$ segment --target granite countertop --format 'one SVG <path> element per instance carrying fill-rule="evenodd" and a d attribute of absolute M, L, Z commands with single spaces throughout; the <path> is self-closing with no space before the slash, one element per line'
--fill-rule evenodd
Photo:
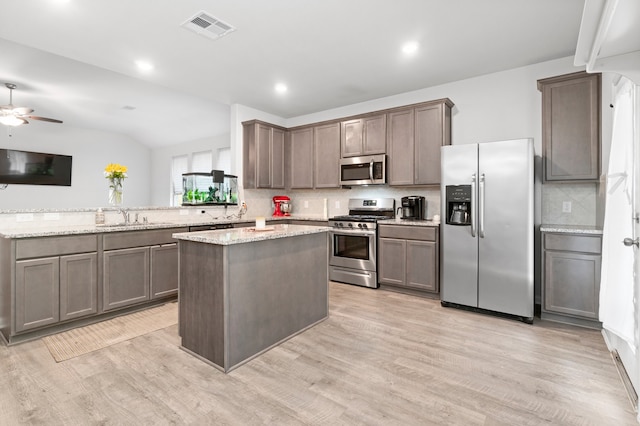
<path fill-rule="evenodd" d="M 594 226 L 584 225 L 565 225 L 545 224 L 540 225 L 540 232 L 559 233 L 589 234 L 600 235 L 604 234 L 602 228 Z"/>
<path fill-rule="evenodd" d="M 176 228 L 183 227 L 228 224 L 251 223 L 255 223 L 255 217 L 247 217 L 240 219 L 222 219 L 195 221 L 183 221 L 177 220 L 169 222 L 164 222 L 136 223 L 127 225 L 114 223 L 110 223 L 102 225 L 91 224 L 71 225 L 52 225 L 36 224 L 32 227 L 8 228 L 0 228 L 0 237 L 18 239 L 40 237 L 105 233 L 129 231 L 133 231 Z M 325 220 L 315 217 L 289 216 L 285 217 L 266 217 L 267 222 L 289 220 Z"/>
<path fill-rule="evenodd" d="M 260 229 L 254 227 L 238 228 L 182 233 L 177 233 L 172 235 L 175 239 L 218 245 L 229 245 L 276 239 L 282 238 L 326 232 L 332 228 L 321 226 L 293 225 L 285 224 L 276 224 Z"/>

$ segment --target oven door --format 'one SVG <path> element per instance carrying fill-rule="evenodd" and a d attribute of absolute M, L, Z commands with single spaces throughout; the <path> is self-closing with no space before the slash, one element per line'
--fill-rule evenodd
<path fill-rule="evenodd" d="M 329 265 L 365 271 L 376 271 L 376 234 L 375 230 L 368 231 L 358 230 L 332 230 L 330 233 L 330 256 Z"/>

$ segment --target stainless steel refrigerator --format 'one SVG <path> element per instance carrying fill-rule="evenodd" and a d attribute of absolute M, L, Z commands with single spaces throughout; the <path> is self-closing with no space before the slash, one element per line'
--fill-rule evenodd
<path fill-rule="evenodd" d="M 516 316 L 526 322 L 532 323 L 534 314 L 534 158 L 533 141 L 529 139 L 514 140 L 442 147 L 441 214 L 441 301 L 444 306 L 461 306 L 482 309 Z"/>

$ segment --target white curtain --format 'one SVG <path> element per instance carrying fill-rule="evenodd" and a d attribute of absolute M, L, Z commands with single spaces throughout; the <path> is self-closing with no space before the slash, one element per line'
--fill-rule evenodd
<path fill-rule="evenodd" d="M 634 249 L 622 245 L 622 239 L 633 236 L 633 218 L 634 126 L 634 84 L 623 77 L 614 90 L 614 109 L 612 138 L 608 172 L 606 182 L 607 187 L 605 210 L 603 237 L 599 316 L 604 328 L 614 333 L 626 341 L 632 349 L 636 349 L 634 311 Z"/>

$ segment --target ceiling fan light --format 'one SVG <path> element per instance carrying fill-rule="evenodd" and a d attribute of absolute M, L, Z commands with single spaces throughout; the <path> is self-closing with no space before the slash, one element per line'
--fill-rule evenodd
<path fill-rule="evenodd" d="M 13 126 L 13 127 L 28 123 L 27 122 L 27 121 L 21 118 L 17 117 L 13 115 L 7 115 L 3 116 L 0 116 L 0 123 L 7 126 Z"/>

